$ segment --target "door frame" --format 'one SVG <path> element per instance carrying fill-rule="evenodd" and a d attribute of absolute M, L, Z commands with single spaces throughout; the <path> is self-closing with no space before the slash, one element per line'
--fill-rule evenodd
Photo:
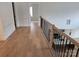
<path fill-rule="evenodd" d="M 13 1 L 12 3 L 12 7 L 13 13 L 14 21 L 15 29 L 17 29 L 16 17 L 15 10 L 15 6 Z"/>

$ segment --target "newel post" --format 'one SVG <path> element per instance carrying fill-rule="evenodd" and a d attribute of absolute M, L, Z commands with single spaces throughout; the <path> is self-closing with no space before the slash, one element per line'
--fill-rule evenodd
<path fill-rule="evenodd" d="M 53 27 L 54 29 L 54 25 L 53 24 L 50 28 L 50 47 L 51 49 L 54 45 L 54 35 L 53 37 L 54 32 Z"/>

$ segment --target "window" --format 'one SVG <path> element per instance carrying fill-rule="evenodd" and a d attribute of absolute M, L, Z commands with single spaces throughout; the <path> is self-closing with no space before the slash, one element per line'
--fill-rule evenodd
<path fill-rule="evenodd" d="M 29 10 L 30 10 L 30 15 L 32 18 L 33 14 L 33 10 L 32 5 Z"/>

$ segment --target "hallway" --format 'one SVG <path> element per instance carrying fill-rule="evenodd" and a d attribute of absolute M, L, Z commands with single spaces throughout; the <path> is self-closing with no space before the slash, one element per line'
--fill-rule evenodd
<path fill-rule="evenodd" d="M 4 41 L 6 42 L 1 43 L 0 48 L 0 56 L 10 56 L 8 57 L 12 56 L 10 57 L 15 56 L 19 56 L 17 57 L 21 56 L 19 57 L 26 56 L 37 56 L 35 57 L 42 56 L 51 56 L 51 54 L 50 50 L 48 46 L 48 44 L 43 34 L 41 29 L 38 24 L 39 23 L 36 23 L 32 22 L 31 25 L 31 27 L 21 27 L 16 30 L 8 39 L 9 40 Z"/>

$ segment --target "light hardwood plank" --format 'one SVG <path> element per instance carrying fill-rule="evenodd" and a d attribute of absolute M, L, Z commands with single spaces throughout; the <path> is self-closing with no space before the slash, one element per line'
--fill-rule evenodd
<path fill-rule="evenodd" d="M 15 56 L 13 57 L 17 56 L 16 57 L 31 56 L 37 56 L 35 57 L 42 56 L 51 56 L 50 50 L 46 40 L 44 36 L 43 35 L 42 31 L 38 24 L 39 23 L 33 23 L 32 21 L 31 26 L 32 27 L 21 27 L 16 30 L 9 38 L 7 38 L 9 39 L 4 42 L 5 44 L 4 45 L 0 47 L 0 56 L 8 56 L 10 57 Z"/>

